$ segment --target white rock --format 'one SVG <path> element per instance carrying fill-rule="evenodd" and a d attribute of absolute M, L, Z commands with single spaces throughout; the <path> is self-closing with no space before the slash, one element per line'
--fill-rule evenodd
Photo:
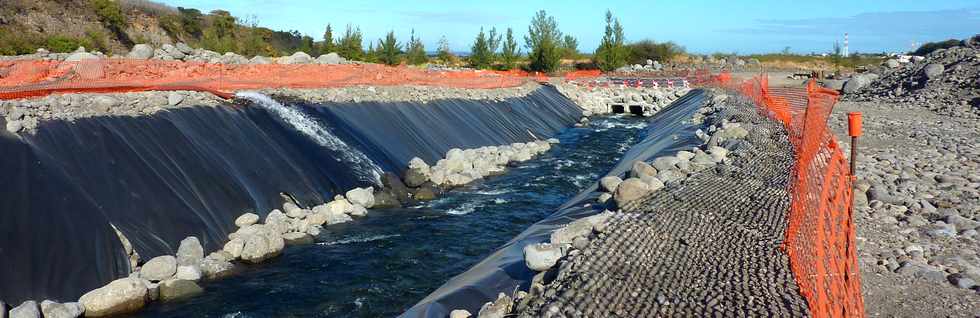
<path fill-rule="evenodd" d="M 367 209 L 359 204 L 354 204 L 351 208 L 351 210 L 347 213 L 351 216 L 358 217 L 362 217 L 367 215 Z"/>
<path fill-rule="evenodd" d="M 200 269 L 197 264 L 192 266 L 178 266 L 175 278 L 178 279 L 194 281 L 199 281 L 202 277 L 202 273 Z"/>
<path fill-rule="evenodd" d="M 197 265 L 204 257 L 204 253 L 203 248 L 199 240 L 195 236 L 190 236 L 181 241 L 176 256 L 178 266 Z"/>
<path fill-rule="evenodd" d="M 233 256 L 232 257 L 236 259 L 240 257 L 245 243 L 244 239 L 239 238 L 232 239 L 224 245 L 223 250 Z"/>
<path fill-rule="evenodd" d="M 241 227 L 245 227 L 254 224 L 259 220 L 259 216 L 253 213 L 246 213 L 236 218 L 235 223 L 236 226 Z"/>
<path fill-rule="evenodd" d="M 84 312 L 84 308 L 81 304 L 76 302 L 59 303 L 48 300 L 46 300 L 41 303 L 41 311 L 44 318 L 75 318 L 80 317 Z M 0 310 L 4 310 L 1 307 Z"/>
<path fill-rule="evenodd" d="M 24 302 L 20 305 L 11 309 L 9 313 L 10 318 L 41 318 L 41 312 L 38 304 L 34 301 L 29 301 Z M 0 310 L 5 311 L 7 308 L 0 308 Z"/>
<path fill-rule="evenodd" d="M 143 265 L 140 271 L 140 277 L 150 281 L 162 281 L 171 278 L 176 273 L 177 265 L 177 260 L 174 256 L 166 255 L 162 255 L 151 259 Z"/>
<path fill-rule="evenodd" d="M 87 293 L 80 297 L 79 301 L 84 308 L 86 317 L 100 317 L 134 312 L 145 305 L 147 298 L 147 287 L 140 279 L 128 277 L 115 280 L 107 285 Z"/>
<path fill-rule="evenodd" d="M 351 204 L 359 205 L 365 208 L 372 208 L 375 202 L 373 191 L 374 192 L 373 188 L 356 188 L 351 190 L 346 193 L 346 197 Z"/>
<path fill-rule="evenodd" d="M 130 59 L 146 60 L 152 57 L 154 53 L 154 49 L 150 46 L 146 44 L 136 44 L 129 52 L 126 57 Z"/>
<path fill-rule="evenodd" d="M 555 265 L 559 259 L 563 256 L 561 250 L 558 245 L 556 245 L 545 243 L 538 243 L 525 246 L 524 251 L 525 263 L 529 269 L 537 271 L 546 271 Z"/>
<path fill-rule="evenodd" d="M 452 311 L 451 310 L 449 317 L 452 318 L 468 318 L 472 317 L 472 315 L 469 311 L 461 309 L 457 309 Z"/>

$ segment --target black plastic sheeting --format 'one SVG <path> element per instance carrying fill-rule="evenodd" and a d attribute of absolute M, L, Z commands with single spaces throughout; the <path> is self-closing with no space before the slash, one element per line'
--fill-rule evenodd
<path fill-rule="evenodd" d="M 0 299 L 15 304 L 27 299 L 69 301 L 116 278 L 128 275 L 128 259 L 110 223 L 126 235 L 144 261 L 156 256 L 175 253 L 179 241 L 188 236 L 197 236 L 208 251 L 218 250 L 234 227 L 234 218 L 251 211 L 262 216 L 283 203 L 279 192 L 288 193 L 307 206 L 322 203 L 336 193 L 364 185 L 350 168 L 335 159 L 338 155 L 319 145 L 261 107 L 218 106 L 173 109 L 142 117 L 113 116 L 42 122 L 36 134 L 15 138 L 0 132 L 0 210 L 2 214 L 0 252 L 5 268 L 0 273 Z M 525 97 L 500 102 L 445 100 L 426 103 L 358 104 L 329 103 L 301 110 L 312 115 L 348 144 L 359 149 L 390 172 L 401 173 L 410 158 L 417 155 L 432 163 L 452 147 L 468 148 L 533 140 L 528 130 L 545 139 L 578 120 L 581 110 L 551 87 L 544 87 Z"/>
<path fill-rule="evenodd" d="M 600 193 L 597 182 L 563 205 L 549 217 L 531 226 L 492 254 L 465 272 L 453 278 L 407 311 L 400 317 L 447 317 L 452 310 L 464 309 L 476 314 L 484 303 L 495 300 L 500 292 L 510 295 L 516 288 L 527 289 L 535 272 L 526 267 L 523 257 L 523 246 L 548 241 L 553 231 L 575 220 L 602 212 L 602 206 L 589 204 L 596 201 Z M 693 90 L 653 116 L 648 124 L 644 139 L 626 152 L 620 162 L 605 175 L 624 176 L 635 161 L 648 161 L 664 155 L 671 155 L 681 150 L 688 150 L 702 143 L 695 135 L 698 126 L 691 123 L 692 115 L 704 104 L 707 94 L 704 90 Z"/>

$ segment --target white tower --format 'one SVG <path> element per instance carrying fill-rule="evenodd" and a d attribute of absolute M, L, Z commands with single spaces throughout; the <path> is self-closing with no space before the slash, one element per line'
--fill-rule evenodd
<path fill-rule="evenodd" d="M 844 36 L 844 42 L 842 55 L 843 57 L 847 57 L 849 56 L 848 45 L 848 33 L 845 33 Z"/>

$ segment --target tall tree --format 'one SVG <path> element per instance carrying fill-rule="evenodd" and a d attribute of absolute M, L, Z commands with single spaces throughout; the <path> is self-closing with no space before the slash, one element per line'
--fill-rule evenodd
<path fill-rule="evenodd" d="M 472 67 L 479 69 L 488 69 L 492 64 L 492 53 L 490 50 L 490 42 L 482 27 L 481 28 L 471 48 L 471 54 L 469 58 L 469 62 Z"/>
<path fill-rule="evenodd" d="M 614 18 L 611 11 L 607 10 L 606 15 L 606 23 L 605 32 L 600 44 L 594 55 L 594 60 L 601 70 L 607 72 L 612 71 L 625 65 L 630 52 L 625 45 L 624 32 L 618 18 Z"/>
<path fill-rule="evenodd" d="M 350 60 L 360 60 L 364 55 L 362 44 L 363 37 L 359 27 L 354 27 L 348 24 L 344 33 L 337 44 L 337 50 L 340 55 Z"/>
<path fill-rule="evenodd" d="M 455 60 L 455 58 L 450 49 L 449 43 L 445 36 L 442 36 L 438 43 L 437 54 L 437 58 L 443 62 L 443 63 L 450 64 Z"/>
<path fill-rule="evenodd" d="M 512 28 L 507 28 L 505 40 L 503 43 L 501 54 L 502 69 L 507 70 L 514 68 L 516 64 L 516 62 L 520 55 L 518 44 L 514 38 Z"/>
<path fill-rule="evenodd" d="M 424 46 L 420 38 L 415 37 L 414 28 L 412 31 L 410 40 L 407 45 L 407 63 L 414 65 L 419 65 L 428 62 Z"/>
<path fill-rule="evenodd" d="M 323 37 L 324 41 L 322 45 L 324 53 L 330 53 L 335 51 L 336 47 L 334 42 L 332 26 L 328 23 Z"/>
<path fill-rule="evenodd" d="M 553 72 L 560 66 L 561 50 L 560 45 L 562 34 L 557 25 L 555 18 L 547 15 L 546 11 L 540 10 L 532 19 L 529 29 L 528 35 L 525 36 L 525 44 L 529 51 L 529 57 L 530 63 L 529 67 L 531 71 Z"/>
<path fill-rule="evenodd" d="M 487 40 L 491 58 L 490 59 L 491 64 L 496 63 L 497 52 L 500 47 L 502 35 L 497 33 L 496 28 L 492 27 L 489 32 Z"/>
<path fill-rule="evenodd" d="M 561 44 L 563 52 L 563 58 L 577 58 L 579 53 L 578 52 L 578 42 L 576 38 L 570 35 L 565 35 L 563 39 Z"/>
<path fill-rule="evenodd" d="M 396 65 L 400 63 L 401 44 L 397 43 L 393 30 L 388 32 L 384 40 L 379 39 L 379 58 L 382 63 L 389 65 Z"/>

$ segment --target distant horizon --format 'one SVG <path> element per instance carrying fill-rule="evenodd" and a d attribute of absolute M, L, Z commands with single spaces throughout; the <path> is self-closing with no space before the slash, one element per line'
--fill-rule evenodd
<path fill-rule="evenodd" d="M 905 52 L 914 50 L 916 44 L 971 37 L 980 30 L 980 5 L 976 1 L 958 0 L 925 3 L 910 1 L 850 1 L 836 0 L 817 3 L 803 2 L 790 5 L 774 0 L 734 3 L 718 0 L 648 5 L 634 1 L 609 1 L 598 7 L 588 1 L 568 1 L 560 3 L 534 3 L 503 0 L 491 4 L 450 1 L 434 1 L 412 2 L 381 0 L 369 4 L 281 0 L 265 1 L 243 0 L 232 2 L 212 0 L 160 0 L 159 2 L 175 7 L 194 8 L 206 13 L 218 9 L 229 11 L 236 17 L 255 19 L 260 26 L 283 31 L 295 30 L 320 42 L 327 23 L 333 25 L 336 38 L 348 24 L 359 26 L 364 34 L 365 48 L 392 29 L 403 43 L 413 30 L 422 40 L 428 51 L 433 51 L 441 37 L 445 36 L 454 52 L 467 52 L 479 29 L 495 27 L 502 33 L 510 26 L 514 29 L 514 38 L 523 46 L 528 23 L 535 11 L 543 9 L 556 18 L 560 30 L 579 39 L 579 52 L 592 53 L 603 36 L 605 8 L 609 9 L 622 21 L 628 42 L 651 38 L 658 42 L 673 41 L 695 54 L 736 53 L 740 55 L 778 53 L 786 49 L 795 54 L 825 53 L 831 51 L 835 40 L 843 45 L 844 32 L 849 34 L 849 51 L 864 53 Z"/>

